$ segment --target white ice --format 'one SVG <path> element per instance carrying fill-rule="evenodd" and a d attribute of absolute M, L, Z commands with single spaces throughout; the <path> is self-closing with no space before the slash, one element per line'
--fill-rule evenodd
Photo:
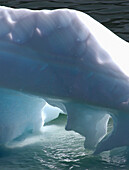
<path fill-rule="evenodd" d="M 58 118 L 59 114 L 62 114 L 60 113 L 65 114 L 67 113 L 63 113 L 63 112 L 60 108 L 52 106 L 47 103 L 46 103 L 42 110 L 42 113 L 41 111 L 43 126 L 46 122 L 47 123 L 57 118 Z"/>
<path fill-rule="evenodd" d="M 89 16 L 76 10 L 62 9 L 50 11 L 48 10 L 34 11 L 26 9 L 15 9 L 4 7 L 0 7 L 0 86 L 6 89 L 11 89 L 22 92 L 33 96 L 30 100 L 27 100 L 28 104 L 23 106 L 26 113 L 28 105 L 34 106 L 34 102 L 37 107 L 34 107 L 33 112 L 29 111 L 29 115 L 33 115 L 31 119 L 39 120 L 39 117 L 35 117 L 34 110 L 36 113 L 40 111 L 40 115 L 43 120 L 49 121 L 57 116 L 58 116 L 60 109 L 67 112 L 68 116 L 68 121 L 66 127 L 67 130 L 73 130 L 86 137 L 85 147 L 96 148 L 95 154 L 118 147 L 129 145 L 129 74 L 128 60 L 129 48 L 129 44 L 114 34 Z M 21 112 L 22 104 L 14 104 L 18 102 L 17 97 L 12 94 L 11 95 L 10 99 L 1 100 L 2 109 L 0 121 L 11 126 L 9 108 L 13 106 L 19 105 L 19 107 L 13 107 L 13 112 L 18 111 L 20 125 L 24 124 Z M 56 109 L 53 116 L 49 114 L 45 115 L 41 116 L 41 113 L 40 100 L 44 100 L 53 106 L 52 110 Z M 107 123 L 110 115 L 113 119 L 113 131 L 107 136 Z M 6 122 L 2 117 L 5 111 L 7 120 Z M 0 99 L 5 96 L 1 90 L 0 95 Z M 13 100 L 13 104 L 9 104 L 11 100 Z M 47 107 L 41 110 L 49 110 Z M 35 100 L 31 103 L 32 98 Z M 23 129 L 22 132 L 18 132 L 19 134 L 23 133 Z M 8 106 L 6 108 L 5 102 Z"/>

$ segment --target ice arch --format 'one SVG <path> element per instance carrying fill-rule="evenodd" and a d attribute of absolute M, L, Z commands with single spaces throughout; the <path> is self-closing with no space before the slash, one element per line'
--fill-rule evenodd
<path fill-rule="evenodd" d="M 96 147 L 95 153 L 99 153 L 103 151 L 112 149 L 121 146 L 129 145 L 129 134 L 128 130 L 129 110 L 129 72 L 128 61 L 129 47 L 128 43 L 118 37 L 89 16 L 78 11 L 65 9 L 50 11 L 49 10 L 35 11 L 24 9 L 13 9 L 4 7 L 0 7 L 0 21 L 1 25 L 0 30 L 0 87 L 17 90 L 43 98 L 49 103 L 62 109 L 66 107 L 68 114 L 68 121 L 66 129 L 74 130 L 87 137 L 86 138 L 85 146 L 90 147 Z M 106 131 L 106 125 L 110 114 L 112 116 L 114 123 L 114 128 L 112 133 L 105 137 Z"/>

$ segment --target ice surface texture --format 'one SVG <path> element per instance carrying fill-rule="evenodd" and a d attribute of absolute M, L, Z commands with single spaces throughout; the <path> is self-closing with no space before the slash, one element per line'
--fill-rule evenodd
<path fill-rule="evenodd" d="M 50 11 L 48 10 L 34 11 L 26 9 L 13 9 L 4 7 L 0 7 L 0 88 L 4 87 L 6 89 L 12 89 L 21 93 L 26 93 L 28 96 L 27 102 L 29 103 L 25 106 L 23 101 L 23 106 L 18 103 L 19 107 L 15 107 L 13 108 L 13 112 L 17 112 L 16 121 L 19 115 L 22 117 L 21 109 L 24 105 L 26 113 L 28 105 L 32 102 L 32 106 L 36 103 L 35 111 L 37 112 L 41 109 L 39 96 L 50 104 L 58 107 L 68 114 L 68 119 L 66 127 L 67 130 L 73 130 L 81 134 L 86 137 L 85 147 L 96 148 L 95 152 L 96 154 L 117 147 L 129 145 L 129 75 L 128 59 L 129 49 L 128 43 L 118 37 L 96 21 L 87 15 L 79 11 L 64 9 Z M 6 118 L 10 118 L 11 113 L 9 107 L 12 107 L 12 103 L 10 103 L 10 99 L 6 99 L 1 88 L 0 94 L 1 103 L 0 120 L 4 122 L 4 113 L 6 112 Z M 113 119 L 113 130 L 109 135 L 105 136 L 107 132 L 107 123 L 110 115 Z M 17 102 L 17 97 L 11 92 L 10 98 L 12 98 L 14 106 Z M 8 108 L 3 104 L 8 103 Z M 33 95 L 32 99 L 28 97 Z M 51 116 L 47 119 L 51 120 Z M 35 102 L 33 99 L 35 95 Z M 41 116 L 41 114 L 36 113 Z"/>

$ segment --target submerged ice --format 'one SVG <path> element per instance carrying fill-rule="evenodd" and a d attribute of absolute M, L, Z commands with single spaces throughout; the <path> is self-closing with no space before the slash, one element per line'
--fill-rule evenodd
<path fill-rule="evenodd" d="M 95 154 L 118 147 L 129 145 L 129 77 L 128 57 L 129 51 L 128 43 L 118 37 L 96 21 L 87 15 L 79 11 L 64 9 L 50 11 L 48 10 L 34 11 L 26 9 L 15 9 L 4 7 L 0 7 L 0 92 L 0 143 L 5 143 L 21 137 L 30 132 L 38 130 L 44 123 L 52 120 L 58 117 L 59 113 L 67 113 L 67 121 L 66 130 L 73 130 L 86 137 L 85 148 L 90 148 L 95 149 Z M 113 131 L 107 135 L 107 125 L 110 115 L 113 120 Z"/>

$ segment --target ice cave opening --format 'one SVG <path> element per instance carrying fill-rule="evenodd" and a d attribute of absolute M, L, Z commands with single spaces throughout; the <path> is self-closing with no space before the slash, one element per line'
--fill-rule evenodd
<path fill-rule="evenodd" d="M 44 138 L 44 135 L 49 136 L 50 133 L 53 133 L 53 139 L 57 137 L 61 130 L 65 135 L 72 132 L 81 136 L 86 139 L 84 143 L 85 148 L 88 149 L 94 150 L 97 145 L 102 139 L 105 135 L 111 132 L 113 124 L 111 118 L 107 112 L 104 113 L 103 110 L 97 109 L 90 106 L 86 106 L 74 104 L 66 105 L 68 109 L 68 113 L 67 113 L 58 107 L 50 105 L 43 99 L 32 95 L 28 95 L 23 93 L 12 90 L 1 88 L 0 91 L 1 96 L 0 107 L 0 131 L 1 129 L 0 136 L 0 144 L 3 144 L 9 147 L 21 147 L 38 142 Z M 70 131 L 64 133 L 65 130 Z"/>

